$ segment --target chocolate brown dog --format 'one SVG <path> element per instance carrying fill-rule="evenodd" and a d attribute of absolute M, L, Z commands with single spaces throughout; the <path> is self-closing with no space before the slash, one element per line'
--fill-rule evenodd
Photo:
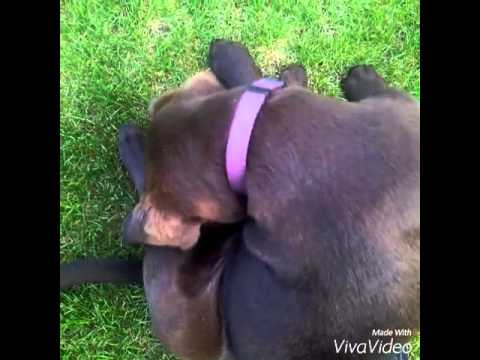
<path fill-rule="evenodd" d="M 406 94 L 388 86 L 370 65 L 351 68 L 341 84 L 349 103 L 316 95 L 305 89 L 306 75 L 300 67 L 290 67 L 282 75 L 288 87 L 272 95 L 259 114 L 249 146 L 246 179 L 246 197 L 239 197 L 229 186 L 225 172 L 225 150 L 229 126 L 235 106 L 246 85 L 262 75 L 252 62 L 250 69 L 234 76 L 228 74 L 229 53 L 241 54 L 243 48 L 234 42 L 217 41 L 211 45 L 210 62 L 213 73 L 200 73 L 181 88 L 156 99 L 150 108 L 152 121 L 146 139 L 145 179 L 127 160 L 138 158 L 142 151 L 143 136 L 138 128 L 122 127 L 120 142 L 122 155 L 141 195 L 140 201 L 125 223 L 125 241 L 145 244 L 143 279 L 155 333 L 164 344 L 183 359 L 387 359 L 382 353 L 360 355 L 335 348 L 343 340 L 352 343 L 367 342 L 375 329 L 417 329 L 419 324 L 419 105 Z M 395 342 L 403 343 L 409 339 L 393 336 Z"/>

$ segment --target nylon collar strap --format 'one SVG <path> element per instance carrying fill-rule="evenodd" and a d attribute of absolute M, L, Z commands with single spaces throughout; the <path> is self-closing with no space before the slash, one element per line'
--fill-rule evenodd
<path fill-rule="evenodd" d="M 226 171 L 229 184 L 234 191 L 241 194 L 245 194 L 245 176 L 248 151 L 251 135 L 258 115 L 262 107 L 272 92 L 280 88 L 284 87 L 284 82 L 275 79 L 267 78 L 262 78 L 252 83 L 241 96 L 237 104 L 233 118 L 230 127 L 227 141 L 226 154 Z"/>

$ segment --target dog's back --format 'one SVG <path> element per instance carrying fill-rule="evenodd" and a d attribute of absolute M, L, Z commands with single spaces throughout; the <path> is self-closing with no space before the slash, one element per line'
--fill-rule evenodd
<path fill-rule="evenodd" d="M 303 89 L 291 88 L 271 99 L 259 116 L 251 144 L 247 174 L 248 214 L 255 220 L 245 226 L 242 240 L 228 261 L 223 285 L 223 298 L 226 333 L 236 358 L 275 359 L 308 359 L 348 356 L 335 354 L 335 343 L 367 341 L 375 329 L 417 328 L 419 319 L 419 114 L 417 104 L 404 98 L 372 98 L 359 103 L 348 103 L 316 96 Z M 399 337 L 398 342 L 407 341 Z"/>

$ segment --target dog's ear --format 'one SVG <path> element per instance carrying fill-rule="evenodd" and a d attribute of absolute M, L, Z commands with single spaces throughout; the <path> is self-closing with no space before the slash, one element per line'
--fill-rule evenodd
<path fill-rule="evenodd" d="M 224 88 L 210 70 L 206 70 L 196 74 L 190 78 L 178 89 L 170 91 L 157 98 L 152 99 L 148 107 L 151 120 L 153 119 L 158 111 L 165 106 L 174 102 L 185 100 L 190 100 L 197 97 L 207 96 L 219 91 L 224 90 Z"/>
<path fill-rule="evenodd" d="M 183 84 L 181 88 L 184 93 L 188 93 L 188 96 L 193 97 L 202 96 L 206 96 L 210 95 L 214 93 L 225 89 L 221 83 L 218 80 L 213 72 L 209 70 L 205 70 L 196 74 L 190 78 Z"/>
<path fill-rule="evenodd" d="M 244 217 L 243 211 L 230 212 L 211 201 L 200 201 L 194 200 L 187 214 L 165 208 L 159 208 L 152 203 L 151 197 L 147 195 L 142 198 L 124 224 L 124 238 L 127 243 L 145 244 L 155 246 L 169 246 L 187 250 L 193 247 L 200 237 L 200 228 L 203 224 L 214 223 L 235 223 L 241 221 Z"/>
<path fill-rule="evenodd" d="M 152 206 L 148 197 L 143 197 L 125 221 L 123 230 L 124 234 L 124 242 L 132 244 L 143 244 L 155 246 L 168 246 L 177 247 L 186 250 L 192 247 L 197 241 L 199 237 L 201 223 L 200 219 L 192 218 L 188 218 L 177 213 L 164 210 L 160 210 Z"/>
<path fill-rule="evenodd" d="M 199 219 L 192 218 L 190 219 L 179 214 L 169 213 L 153 208 L 151 208 L 147 215 L 144 226 L 145 238 L 145 243 L 150 245 L 161 246 L 169 246 L 181 248 L 183 250 L 187 250 L 193 247 L 199 238 L 200 234 L 200 229 L 201 223 Z"/>
<path fill-rule="evenodd" d="M 178 96 L 179 96 L 179 91 L 177 90 L 167 92 L 160 97 L 155 98 L 150 101 L 148 108 L 150 119 L 153 119 L 156 113 L 163 107 L 169 103 Z"/>

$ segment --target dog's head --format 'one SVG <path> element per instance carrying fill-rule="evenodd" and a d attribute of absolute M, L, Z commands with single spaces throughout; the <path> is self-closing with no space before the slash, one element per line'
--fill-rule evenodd
<path fill-rule="evenodd" d="M 244 216 L 244 208 L 240 200 L 229 188 L 224 170 L 222 140 L 225 132 L 224 123 L 217 120 L 227 118 L 228 106 L 220 108 L 211 105 L 213 99 L 227 92 L 210 71 L 204 71 L 191 78 L 181 87 L 153 100 L 149 107 L 151 122 L 147 138 L 146 169 L 146 190 L 125 225 L 125 237 L 127 242 L 173 246 L 188 249 L 194 245 L 199 237 L 201 225 L 205 223 L 233 223 L 241 220 Z M 219 142 L 210 142 L 211 138 L 220 138 Z"/>

